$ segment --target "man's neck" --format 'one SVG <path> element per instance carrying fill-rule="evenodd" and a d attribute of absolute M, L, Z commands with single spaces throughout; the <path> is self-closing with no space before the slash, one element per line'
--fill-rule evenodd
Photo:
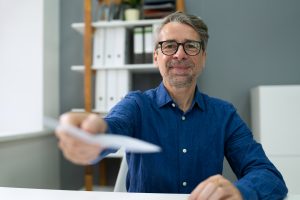
<path fill-rule="evenodd" d="M 169 93 L 172 98 L 183 112 L 186 112 L 190 107 L 192 103 L 194 97 L 195 89 L 196 85 L 194 83 L 193 86 L 178 88 L 170 86 L 165 86 L 167 89 Z"/>

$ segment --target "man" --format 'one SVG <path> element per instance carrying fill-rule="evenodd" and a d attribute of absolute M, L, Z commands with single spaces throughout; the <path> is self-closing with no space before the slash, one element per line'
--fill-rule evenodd
<path fill-rule="evenodd" d="M 131 92 L 119 103 L 114 107 L 104 120 L 94 114 L 66 113 L 61 118 L 61 123 L 72 124 L 92 133 L 102 132 L 122 134 L 141 139 L 161 146 L 163 151 L 155 154 L 139 154 L 127 153 L 127 160 L 129 168 L 127 179 L 127 191 L 132 192 L 185 193 L 191 193 L 190 199 L 283 199 L 287 193 L 287 189 L 280 173 L 267 158 L 260 144 L 255 142 L 251 132 L 239 116 L 232 105 L 221 100 L 213 98 L 199 92 L 196 84 L 197 78 L 201 73 L 205 65 L 208 36 L 207 27 L 203 21 L 197 17 L 177 12 L 166 17 L 161 26 L 158 28 L 154 53 L 154 62 L 161 74 L 163 81 L 157 88 L 143 92 Z M 88 164 L 99 157 L 100 152 L 106 152 L 100 146 L 87 144 L 61 131 L 57 131 L 57 135 L 60 140 L 59 145 L 67 159 L 78 164 Z M 222 172 L 224 155 L 238 178 L 236 182 L 232 183 L 220 175 Z"/>

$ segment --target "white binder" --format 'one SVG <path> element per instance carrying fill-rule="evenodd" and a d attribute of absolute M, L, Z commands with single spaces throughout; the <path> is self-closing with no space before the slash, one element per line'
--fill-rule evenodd
<path fill-rule="evenodd" d="M 93 68 L 98 69 L 104 66 L 105 62 L 105 29 L 103 28 L 97 28 L 94 35 L 93 58 Z"/>
<path fill-rule="evenodd" d="M 134 64 L 137 64 L 144 63 L 143 54 L 143 28 L 141 27 L 135 27 L 134 30 L 134 46 L 133 50 L 134 56 L 133 54 L 134 59 L 133 60 Z"/>
<path fill-rule="evenodd" d="M 118 101 L 118 82 L 118 70 L 110 69 L 108 70 L 107 71 L 107 106 L 107 110 L 109 111 Z"/>
<path fill-rule="evenodd" d="M 148 63 L 153 63 L 153 37 L 152 26 L 146 26 L 148 27 L 144 27 L 144 39 L 145 56 L 145 62 Z"/>
<path fill-rule="evenodd" d="M 111 27 L 107 27 L 106 29 L 105 27 L 105 66 L 108 67 L 113 67 L 114 63 L 114 50 L 118 48 L 119 47 L 114 45 L 116 45 L 115 42 L 115 28 Z"/>
<path fill-rule="evenodd" d="M 119 101 L 123 99 L 129 91 L 131 86 L 130 78 L 130 74 L 129 70 L 125 69 L 120 69 L 122 70 L 118 70 L 118 78 L 117 83 L 118 81 L 117 96 L 117 101 Z"/>
<path fill-rule="evenodd" d="M 116 34 L 115 38 L 114 65 L 117 67 L 123 67 L 126 63 L 126 59 L 128 51 L 128 45 L 126 40 L 128 39 L 126 33 L 126 28 L 124 27 L 118 27 L 114 29 Z M 127 69 L 119 69 L 117 72 L 117 85 L 116 83 L 117 96 L 116 103 L 126 96 L 125 95 L 129 92 L 130 83 L 129 70 Z"/>
<path fill-rule="evenodd" d="M 95 108 L 97 112 L 104 113 L 108 112 L 107 105 L 107 74 L 106 70 L 97 70 L 96 74 L 95 93 Z"/>
<path fill-rule="evenodd" d="M 126 63 L 126 56 L 125 58 L 126 50 L 126 28 L 124 27 L 115 27 L 114 30 L 115 36 L 113 42 L 114 53 L 113 56 L 113 62 L 114 66 L 119 67 L 121 67 L 125 65 Z"/>

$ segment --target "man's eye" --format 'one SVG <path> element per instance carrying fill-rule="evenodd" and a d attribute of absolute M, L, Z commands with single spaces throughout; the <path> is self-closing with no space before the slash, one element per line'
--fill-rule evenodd
<path fill-rule="evenodd" d="M 198 46 L 200 46 L 196 43 L 187 43 L 185 46 L 186 48 L 191 49 L 198 49 Z"/>
<path fill-rule="evenodd" d="M 166 49 L 172 49 L 176 48 L 176 45 L 173 43 L 168 43 L 170 44 L 165 44 L 164 47 Z"/>

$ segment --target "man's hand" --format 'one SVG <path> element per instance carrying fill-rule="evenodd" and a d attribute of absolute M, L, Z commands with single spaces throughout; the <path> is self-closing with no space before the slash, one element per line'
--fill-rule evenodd
<path fill-rule="evenodd" d="M 216 175 L 210 177 L 204 181 L 199 184 L 192 192 L 188 200 L 237 200 L 241 200 L 243 199 L 240 192 L 239 191 L 233 184 L 222 176 L 220 175 Z"/>
<path fill-rule="evenodd" d="M 76 164 L 87 165 L 97 158 L 103 149 L 99 145 L 95 144 L 90 144 L 83 141 L 66 133 L 67 132 L 58 128 L 56 131 L 56 135 L 59 140 L 58 146 L 62 151 L 65 157 L 72 162 Z M 105 121 L 99 116 L 95 114 L 83 113 L 64 113 L 60 118 L 60 124 L 71 125 L 76 126 L 88 132 L 93 133 L 103 132 L 107 129 L 107 125 Z"/>

